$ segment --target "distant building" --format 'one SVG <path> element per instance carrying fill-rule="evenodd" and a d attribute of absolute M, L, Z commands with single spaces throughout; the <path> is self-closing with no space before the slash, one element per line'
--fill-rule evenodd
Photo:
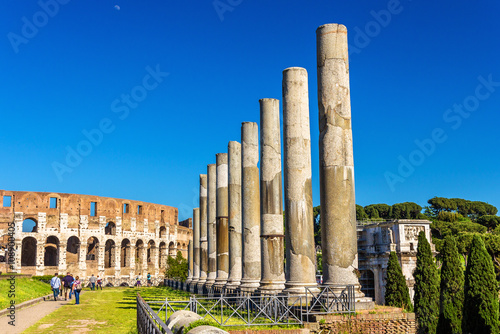
<path fill-rule="evenodd" d="M 412 300 L 414 295 L 414 285 L 413 272 L 416 266 L 416 257 L 418 242 L 418 235 L 420 231 L 424 231 L 427 239 L 431 244 L 432 252 L 436 251 L 431 241 L 430 221 L 426 220 L 392 220 L 394 221 L 358 223 L 357 229 L 358 237 L 358 264 L 360 272 L 360 284 L 365 295 L 373 298 L 377 304 L 384 304 L 384 300 L 388 260 L 390 252 L 394 251 L 397 253 L 410 293 Z"/>

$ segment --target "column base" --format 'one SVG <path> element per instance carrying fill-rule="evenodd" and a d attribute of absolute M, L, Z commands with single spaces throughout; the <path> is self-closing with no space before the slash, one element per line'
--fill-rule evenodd
<path fill-rule="evenodd" d="M 242 279 L 239 288 L 240 291 L 250 293 L 255 292 L 260 286 L 260 280 Z"/>
<path fill-rule="evenodd" d="M 318 288 L 316 283 L 290 283 L 286 282 L 285 285 L 285 289 L 281 292 L 284 294 L 296 295 L 297 296 L 302 295 L 306 296 L 306 289 L 304 288 L 308 288 L 308 293 L 317 294 L 320 292 L 320 289 Z"/>
<path fill-rule="evenodd" d="M 259 290 L 262 294 L 276 294 L 281 293 L 285 288 L 285 284 L 284 286 L 285 281 L 274 281 L 276 282 L 271 281 L 267 281 L 263 282 L 261 280 Z"/>

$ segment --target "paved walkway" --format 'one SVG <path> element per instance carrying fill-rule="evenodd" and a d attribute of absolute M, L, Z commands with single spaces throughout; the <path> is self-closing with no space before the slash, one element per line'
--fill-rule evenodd
<path fill-rule="evenodd" d="M 0 317 L 0 334 L 16 334 L 21 333 L 25 330 L 33 325 L 47 315 L 64 305 L 75 302 L 74 298 L 70 301 L 66 301 L 62 300 L 57 301 L 51 300 L 43 301 L 37 304 L 24 308 L 20 310 L 16 310 L 15 319 L 15 326 L 12 326 L 7 323 L 12 320 L 6 316 Z"/>

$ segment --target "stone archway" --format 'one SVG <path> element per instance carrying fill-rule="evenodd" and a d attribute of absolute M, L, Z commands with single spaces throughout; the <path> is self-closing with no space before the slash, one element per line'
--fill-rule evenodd
<path fill-rule="evenodd" d="M 167 247 L 165 242 L 161 242 L 159 246 L 159 253 L 158 259 L 159 261 L 158 266 L 161 270 L 162 269 L 166 267 L 166 265 Z"/>
<path fill-rule="evenodd" d="M 115 266 L 115 243 L 112 239 L 108 239 L 105 244 L 104 265 L 105 269 L 110 268 L 114 268 Z"/>
<path fill-rule="evenodd" d="M 174 242 L 170 242 L 169 245 L 168 251 L 169 249 L 168 255 L 173 257 L 177 256 L 176 255 L 175 245 Z"/>
<path fill-rule="evenodd" d="M 72 272 L 79 268 L 78 267 L 78 266 L 80 258 L 80 240 L 79 238 L 75 236 L 71 236 L 67 241 L 66 252 L 66 262 L 68 271 Z"/>
<path fill-rule="evenodd" d="M 147 263 L 144 263 L 146 259 L 145 258 L 144 259 L 146 250 L 145 247 L 144 242 L 140 239 L 138 239 L 136 243 L 136 248 L 135 261 L 136 259 L 135 266 L 136 264 L 135 270 L 139 273 L 140 273 L 147 268 Z"/>
<path fill-rule="evenodd" d="M 107 223 L 105 227 L 105 235 L 116 235 L 116 224 L 113 222 L 111 221 Z"/>
<path fill-rule="evenodd" d="M 22 240 L 21 259 L 21 266 L 24 267 L 35 267 L 36 265 L 37 251 L 37 240 L 33 237 L 26 237 Z"/>
<path fill-rule="evenodd" d="M 59 239 L 55 236 L 49 236 L 46 240 L 46 242 L 44 246 L 44 265 L 45 267 L 58 266 L 59 264 Z"/>
<path fill-rule="evenodd" d="M 38 232 L 38 223 L 36 219 L 32 218 L 26 218 L 28 219 L 24 219 L 22 223 L 22 232 L 29 232 L 27 233 L 34 232 Z"/>
<path fill-rule="evenodd" d="M 131 243 L 129 239 L 123 239 L 121 243 L 121 258 L 120 265 L 122 268 L 126 267 L 130 267 L 131 249 Z"/>

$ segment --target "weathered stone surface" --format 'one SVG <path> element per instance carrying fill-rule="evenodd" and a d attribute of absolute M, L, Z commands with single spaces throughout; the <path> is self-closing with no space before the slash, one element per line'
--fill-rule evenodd
<path fill-rule="evenodd" d="M 329 24 L 318 27 L 317 32 L 317 57 L 319 120 L 320 136 L 319 142 L 320 170 L 321 218 L 321 226 L 322 240 L 328 242 L 322 242 L 323 266 L 323 284 L 354 284 L 358 286 L 357 297 L 361 296 L 358 279 L 356 274 L 358 265 L 357 256 L 356 216 L 355 203 L 353 149 L 352 138 L 348 54 L 347 31 L 345 26 L 338 24 Z"/>
<path fill-rule="evenodd" d="M 229 334 L 229 333 L 219 328 L 211 326 L 199 326 L 192 329 L 187 333 L 190 334 Z"/>
<path fill-rule="evenodd" d="M 217 276 L 215 286 L 219 287 L 223 287 L 227 282 L 229 271 L 229 265 L 228 216 L 228 157 L 227 153 L 220 153 L 216 155 L 217 173 L 216 214 L 217 214 L 216 220 L 217 236 Z"/>
<path fill-rule="evenodd" d="M 228 181 L 229 216 L 229 275 L 227 287 L 236 287 L 240 285 L 242 274 L 242 232 L 241 209 L 241 143 L 232 140 L 228 145 Z"/>
<path fill-rule="evenodd" d="M 194 242 L 193 251 L 193 272 L 192 283 L 196 284 L 198 282 L 200 275 L 200 265 L 199 267 L 200 259 L 200 211 L 198 207 L 193 210 L 193 238 Z"/>
<path fill-rule="evenodd" d="M 242 143 L 242 216 L 243 236 L 242 267 L 243 271 L 240 288 L 242 291 L 249 292 L 255 291 L 259 286 L 261 274 L 260 229 L 260 218 L 259 171 L 257 164 L 259 159 L 258 139 L 258 127 L 256 123 L 250 122 L 243 122 L 242 127 L 241 137 Z"/>
<path fill-rule="evenodd" d="M 260 139 L 261 155 L 260 194 L 261 218 L 261 250 L 262 254 L 261 261 L 261 273 L 260 290 L 264 293 L 276 293 L 280 292 L 285 288 L 284 263 L 284 243 L 282 196 L 281 167 L 281 147 L 279 109 L 279 101 L 275 99 L 260 99 L 260 113 L 261 135 Z"/>
<path fill-rule="evenodd" d="M 202 319 L 202 317 L 195 313 L 190 311 L 184 310 L 180 310 L 182 311 L 177 311 L 172 314 L 168 319 L 166 323 L 167 327 L 171 329 L 174 334 L 182 334 L 185 327 L 189 326 L 193 322 Z"/>
<path fill-rule="evenodd" d="M 216 164 L 209 164 L 207 168 L 207 181 L 208 185 L 207 204 L 208 243 L 208 276 L 205 284 L 209 289 L 214 284 L 217 274 L 216 258 L 217 252 L 216 223 Z"/>
<path fill-rule="evenodd" d="M 207 231 L 208 227 L 207 222 L 207 174 L 200 174 L 200 194 L 199 198 L 200 212 L 200 275 L 197 286 L 200 290 L 205 283 L 207 278 L 208 266 L 208 246 Z"/>
<path fill-rule="evenodd" d="M 193 280 L 193 261 L 194 263 L 193 256 L 193 241 L 190 240 L 188 246 L 188 275 L 186 280 L 186 284 L 191 284 Z"/>
<path fill-rule="evenodd" d="M 284 146 L 285 218 L 286 226 L 285 230 L 286 240 L 286 260 L 287 272 L 285 292 L 293 294 L 304 294 L 306 286 L 315 291 L 317 286 L 315 277 L 316 263 L 316 255 L 314 241 L 314 233 L 312 203 L 311 172 L 311 158 L 310 137 L 307 72 L 304 68 L 292 67 L 283 71 L 283 108 Z"/>
<path fill-rule="evenodd" d="M 143 280 L 149 271 L 153 277 L 153 283 L 157 284 L 163 281 L 164 271 L 168 250 L 175 253 L 179 250 L 187 258 L 188 243 L 192 236 L 191 228 L 179 225 L 177 208 L 139 201 L 87 195 L 56 193 L 0 190 L 0 198 L 11 196 L 11 207 L 0 206 L 0 240 L 7 241 L 9 224 L 15 223 L 15 242 L 18 248 L 15 253 L 14 272 L 36 275 L 53 275 L 55 271 L 62 273 L 70 272 L 86 281 L 93 274 L 104 279 L 104 284 L 116 286 L 121 284 L 134 285 L 136 275 L 140 273 Z M 35 232 L 23 232 L 23 223 L 24 219 L 31 219 L 36 228 Z M 1 262 L 0 271 L 7 271 L 6 262 Z M 95 210 L 91 211 L 91 203 L 95 203 Z M 147 256 L 149 248 L 149 262 Z"/>

